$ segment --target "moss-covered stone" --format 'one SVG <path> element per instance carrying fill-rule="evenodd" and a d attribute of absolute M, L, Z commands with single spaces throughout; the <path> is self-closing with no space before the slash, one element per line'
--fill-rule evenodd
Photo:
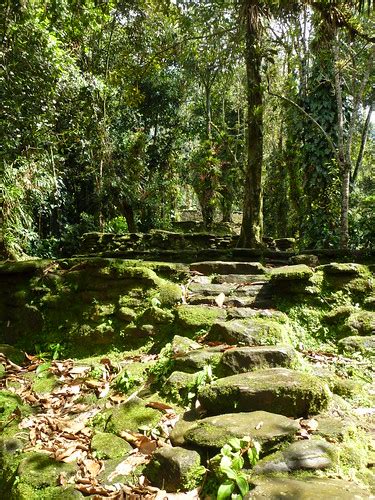
<path fill-rule="evenodd" d="M 368 274 L 368 269 L 364 266 L 360 264 L 354 263 L 330 263 L 318 267 L 318 270 L 322 270 L 325 275 L 332 276 L 344 276 L 357 277 Z"/>
<path fill-rule="evenodd" d="M 136 318 L 137 314 L 134 310 L 129 307 L 123 307 L 125 306 L 121 307 L 118 307 L 120 308 L 116 311 L 116 315 L 118 319 L 126 323 L 131 323 Z"/>
<path fill-rule="evenodd" d="M 248 372 L 257 369 L 273 367 L 296 367 L 298 360 L 297 352 L 291 346 L 258 346 L 256 347 L 245 347 L 230 349 L 224 352 L 222 357 L 221 364 L 224 372 L 229 375 Z"/>
<path fill-rule="evenodd" d="M 280 343 L 287 344 L 290 342 L 286 325 L 277 322 L 269 319 L 261 318 L 255 318 L 243 320 L 233 320 L 225 322 L 221 321 L 215 322 L 210 328 L 207 339 L 213 341 L 222 341 L 231 344 L 235 344 L 249 346 L 271 345 Z"/>
<path fill-rule="evenodd" d="M 221 275 L 230 274 L 236 274 L 240 275 L 253 274 L 266 274 L 266 269 L 261 263 L 257 262 L 237 262 L 215 261 L 206 261 L 194 263 L 190 265 L 190 270 L 208 275 L 215 274 L 223 274 Z"/>
<path fill-rule="evenodd" d="M 212 367 L 216 367 L 219 363 L 221 359 L 222 355 L 220 348 L 210 347 L 212 348 L 204 348 L 196 349 L 185 354 L 178 356 L 174 359 L 174 370 L 179 371 L 193 373 L 203 369 L 205 366 L 209 365 Z"/>
<path fill-rule="evenodd" d="M 189 353 L 187 352 L 197 349 L 199 349 L 203 346 L 197 342 L 193 340 L 186 337 L 183 337 L 179 335 L 175 335 L 171 343 L 171 350 L 173 354 L 178 356 L 184 354 Z"/>
<path fill-rule="evenodd" d="M 273 412 L 288 416 L 299 417 L 318 413 L 327 406 L 330 394 L 325 383 L 318 378 L 308 374 L 283 368 L 273 368 L 221 378 L 200 390 L 198 396 L 203 409 L 212 414 L 229 413 L 235 411 L 254 411 L 261 410 Z"/>
<path fill-rule="evenodd" d="M 142 427 L 153 427 L 159 422 L 161 415 L 159 411 L 145 406 L 145 402 L 138 398 L 131 399 L 132 400 L 113 409 L 105 410 L 94 417 L 93 424 L 95 428 L 104 432 L 108 432 L 119 435 L 123 431 L 128 430 L 137 432 Z"/>
<path fill-rule="evenodd" d="M 53 389 L 57 386 L 58 382 L 56 377 L 52 373 L 48 372 L 43 372 L 39 376 L 35 377 L 32 384 L 32 388 L 36 393 L 41 395 L 46 394 L 53 391 Z"/>
<path fill-rule="evenodd" d="M 334 447 L 324 440 L 320 439 L 310 439 L 289 444 L 282 450 L 278 451 L 273 454 L 268 456 L 259 462 L 255 467 L 254 472 L 257 474 L 288 473 L 297 470 L 322 470 L 332 467 L 336 457 Z"/>
<path fill-rule="evenodd" d="M 177 447 L 168 447 L 166 446 L 155 451 L 150 462 L 144 471 L 145 476 L 150 480 L 153 485 L 170 492 L 185 491 L 194 489 L 202 479 L 206 469 L 200 465 L 200 455 L 195 451 Z"/>
<path fill-rule="evenodd" d="M 338 342 L 338 346 L 340 351 L 344 353 L 350 354 L 354 352 L 359 352 L 366 356 L 375 356 L 375 335 L 365 336 L 367 337 L 357 336 L 350 336 L 343 339 Z"/>
<path fill-rule="evenodd" d="M 21 418 L 20 415 L 23 417 L 30 413 L 31 409 L 27 406 L 23 404 L 21 398 L 17 395 L 9 391 L 5 390 L 0 390 L 0 432 L 8 424 L 13 414 L 18 414 L 18 419 Z"/>
<path fill-rule="evenodd" d="M 196 378 L 194 374 L 178 371 L 174 371 L 169 377 L 166 382 L 163 388 L 163 392 L 168 395 L 173 399 L 175 399 L 178 401 L 186 401 L 188 397 L 188 394 L 194 386 Z"/>
<path fill-rule="evenodd" d="M 304 264 L 297 264 L 299 265 L 294 265 L 275 268 L 271 270 L 271 284 L 284 282 L 303 281 L 307 281 L 313 276 L 313 271 L 309 267 Z"/>
<path fill-rule="evenodd" d="M 182 296 L 182 290 L 180 286 L 174 283 L 169 282 L 165 281 L 159 282 L 158 288 L 158 292 L 157 296 L 160 301 L 161 305 L 165 307 L 171 307 L 181 300 Z"/>
<path fill-rule="evenodd" d="M 207 329 L 216 321 L 225 319 L 227 313 L 223 309 L 216 307 L 206 307 L 194 305 L 181 305 L 176 310 L 176 318 L 177 322 L 176 327 L 178 333 L 182 332 L 188 335 L 198 332 L 200 330 Z"/>
<path fill-rule="evenodd" d="M 306 265 L 310 267 L 315 267 L 319 265 L 319 259 L 316 255 L 310 254 L 297 254 L 299 255 L 292 256 L 290 259 L 290 263 L 294 265 L 298 265 L 302 264 Z"/>
<path fill-rule="evenodd" d="M 132 448 L 130 444 L 120 437 L 117 436 L 110 433 L 96 432 L 93 437 L 91 443 L 91 449 L 94 455 L 99 459 L 116 459 L 123 458 L 131 452 Z"/>
<path fill-rule="evenodd" d="M 64 474 L 67 480 L 75 474 L 76 470 L 75 464 L 71 464 L 60 462 L 58 462 L 44 454 L 35 452 L 26 454 L 19 464 L 17 470 L 18 482 L 13 486 L 12 495 L 18 490 L 19 484 L 24 484 L 30 487 L 34 490 L 41 490 L 53 486 L 58 486 L 58 481 L 60 474 Z"/>
<path fill-rule="evenodd" d="M 25 360 L 25 356 L 24 352 L 8 344 L 0 344 L 0 351 L 3 355 L 14 363 L 21 365 L 24 360 Z"/>
<path fill-rule="evenodd" d="M 375 335 L 375 312 L 365 311 L 360 311 L 352 314 L 348 319 L 347 324 L 352 334 L 357 335 Z"/>
<path fill-rule="evenodd" d="M 234 437 L 241 438 L 244 436 L 250 436 L 262 445 L 262 454 L 280 442 L 292 439 L 300 428 L 299 423 L 284 416 L 262 411 L 256 411 L 247 413 L 232 413 L 205 418 L 191 423 L 188 425 L 183 421 L 177 423 L 176 428 L 171 436 L 172 442 L 179 437 L 182 429 L 184 441 L 187 445 L 195 446 L 199 448 L 219 449 L 227 443 L 230 438 Z"/>
<path fill-rule="evenodd" d="M 154 306 L 155 307 L 150 307 L 145 310 L 137 319 L 137 323 L 142 324 L 150 324 L 154 325 L 167 324 L 171 324 L 174 320 L 174 316 L 172 312 L 166 309 L 162 309 L 158 307 Z"/>
<path fill-rule="evenodd" d="M 253 479 L 252 481 L 255 486 L 250 492 L 248 498 L 256 500 L 260 499 L 277 500 L 281 498 L 289 499 L 308 500 L 318 499 L 363 500 L 367 500 L 371 497 L 369 491 L 360 487 L 352 482 L 336 479 L 323 478 L 314 476 L 309 477 L 307 476 L 302 479 L 283 477 L 276 477 Z"/>

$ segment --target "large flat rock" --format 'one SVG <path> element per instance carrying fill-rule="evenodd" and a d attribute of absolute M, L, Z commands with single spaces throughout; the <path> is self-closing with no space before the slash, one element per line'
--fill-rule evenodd
<path fill-rule="evenodd" d="M 190 270 L 199 272 L 205 274 L 221 274 L 225 275 L 232 274 L 266 274 L 266 269 L 261 263 L 257 262 L 237 262 L 215 261 L 204 261 L 190 264 Z"/>
<path fill-rule="evenodd" d="M 287 344 L 289 340 L 288 333 L 284 325 L 272 320 L 264 318 L 254 318 L 252 319 L 225 321 L 217 321 L 210 328 L 208 336 L 208 340 L 225 342 L 229 344 L 237 344 L 245 346 L 256 346 L 283 343 Z"/>
<path fill-rule="evenodd" d="M 185 425 L 183 435 L 185 443 L 202 448 L 219 449 L 233 437 L 241 438 L 244 436 L 250 436 L 260 443 L 263 451 L 268 449 L 284 440 L 292 438 L 300 428 L 299 423 L 284 416 L 262 411 L 256 411 L 248 413 L 232 413 L 205 418 L 194 423 L 188 429 L 185 422 L 180 425 Z M 178 434 L 178 427 L 174 433 Z"/>
<path fill-rule="evenodd" d="M 311 439 L 295 442 L 289 445 L 283 450 L 275 453 L 260 461 L 255 467 L 254 472 L 262 474 L 275 473 L 288 473 L 297 470 L 322 470 L 332 466 L 335 454 L 333 446 L 324 440 Z"/>
<path fill-rule="evenodd" d="M 255 347 L 244 347 L 229 349 L 225 351 L 222 357 L 221 362 L 225 371 L 229 375 L 248 372 L 255 369 L 273 367 L 289 367 L 298 361 L 298 353 L 290 346 L 257 346 Z"/>
<path fill-rule="evenodd" d="M 330 393 L 324 381 L 309 374 L 284 368 L 272 368 L 249 373 L 244 373 L 219 379 L 208 385 L 201 388 L 198 395 L 202 408 L 212 415 L 235 412 L 248 412 L 260 410 L 273 412 L 292 417 L 299 417 L 317 414 L 327 406 Z"/>
<path fill-rule="evenodd" d="M 255 481 L 256 487 L 252 490 L 244 497 L 246 500 L 253 499 L 280 500 L 280 499 L 291 500 L 369 500 L 371 497 L 370 493 L 353 483 L 342 480 L 334 479 L 311 477 L 306 477 L 302 479 L 296 479 L 280 477 L 276 477 L 268 479 L 262 479 Z"/>

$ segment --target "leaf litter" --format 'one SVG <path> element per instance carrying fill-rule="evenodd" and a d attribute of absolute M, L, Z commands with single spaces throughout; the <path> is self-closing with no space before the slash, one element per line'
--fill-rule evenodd
<path fill-rule="evenodd" d="M 34 411 L 32 415 L 24 416 L 18 407 L 9 417 L 3 428 L 15 420 L 19 420 L 19 428 L 26 433 L 27 439 L 23 451 L 36 451 L 44 453 L 58 461 L 77 464 L 77 471 L 74 477 L 68 479 L 61 473 L 57 482 L 62 486 L 73 484 L 76 489 L 86 495 L 92 495 L 94 499 L 107 498 L 118 500 L 129 498 L 155 499 L 184 498 L 199 498 L 198 490 L 172 495 L 150 485 L 144 476 L 140 476 L 136 485 L 123 483 L 103 484 L 98 477 L 105 467 L 104 462 L 91 453 L 91 440 L 93 436 L 93 430 L 90 426 L 90 420 L 104 408 L 99 405 L 82 403 L 85 397 L 95 394 L 99 400 L 106 398 L 105 408 L 114 407 L 132 398 L 111 389 L 111 382 L 121 368 L 114 366 L 109 358 L 102 358 L 101 363 L 101 377 L 90 377 L 91 367 L 81 365 L 70 359 L 46 362 L 36 356 L 26 354 L 24 366 L 17 365 L 0 353 L 0 362 L 5 366 L 6 374 L 0 381 L 0 390 L 6 390 L 18 395 L 24 403 L 33 407 Z M 155 449 L 169 442 L 169 434 L 179 418 L 170 405 L 157 401 L 150 401 L 146 406 L 161 411 L 160 423 L 148 433 L 124 431 L 119 435 L 133 446 L 133 450 L 116 468 L 107 478 L 111 483 L 116 477 L 132 474 L 137 466 L 149 463 L 151 455 Z M 56 376 L 57 384 L 50 392 L 41 394 L 33 390 L 33 381 L 30 377 L 31 372 L 37 379 L 44 376 Z M 138 356 L 136 361 L 142 361 L 142 356 Z"/>

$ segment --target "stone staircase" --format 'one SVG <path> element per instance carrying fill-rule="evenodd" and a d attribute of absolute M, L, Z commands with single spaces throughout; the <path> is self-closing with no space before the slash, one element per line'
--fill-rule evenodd
<path fill-rule="evenodd" d="M 294 275 L 285 269 L 271 271 L 258 262 L 197 262 L 190 266 L 191 278 L 186 285 L 184 313 L 181 317 L 181 333 L 189 326 L 191 334 L 206 330 L 198 342 L 185 340 L 184 349 L 178 349 L 182 338 L 176 336 L 171 344 L 174 357 L 173 372 L 165 384 L 179 391 L 185 390 L 182 381 L 188 385 L 194 374 L 209 364 L 218 378 L 198 389 L 196 409 L 188 412 L 179 420 L 170 437 L 173 447 L 194 449 L 212 456 L 232 437 L 250 436 L 262 445 L 261 458 L 253 473 L 254 489 L 248 494 L 248 498 L 287 499 L 357 499 L 372 498 L 369 492 L 341 478 L 319 478 L 315 472 L 339 467 L 338 456 L 345 446 L 332 433 L 338 426 L 345 435 L 343 411 L 335 409 L 335 400 L 324 378 L 315 374 L 292 345 L 288 330 L 288 317 L 276 309 L 277 298 L 285 292 L 293 295 L 304 290 L 313 271 L 301 265 Z M 312 418 L 313 425 L 307 433 L 303 423 Z M 295 472 L 305 472 L 303 481 L 295 477 Z M 190 318 L 190 324 L 184 323 L 183 318 Z M 327 433 L 327 419 L 330 427 Z"/>

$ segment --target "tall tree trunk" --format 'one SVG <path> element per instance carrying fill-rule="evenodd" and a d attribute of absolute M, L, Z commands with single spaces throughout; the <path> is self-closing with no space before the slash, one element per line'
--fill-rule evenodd
<path fill-rule="evenodd" d="M 368 136 L 370 127 L 371 120 L 371 116 L 373 111 L 374 102 L 371 102 L 367 115 L 363 129 L 361 137 L 361 142 L 359 151 L 354 171 L 351 180 L 351 184 L 353 188 L 356 181 L 363 159 Z"/>
<path fill-rule="evenodd" d="M 248 110 L 247 127 L 247 158 L 242 226 L 238 246 L 249 248 L 261 245 L 263 228 L 262 207 L 263 203 L 262 194 L 262 170 L 263 148 L 263 94 L 261 84 L 261 57 L 259 45 L 261 34 L 259 1 L 251 0 L 245 0 L 246 32 L 246 41 L 245 58 L 247 78 L 247 106 Z"/>
<path fill-rule="evenodd" d="M 351 160 L 346 147 L 344 137 L 344 114 L 342 94 L 342 82 L 341 71 L 339 65 L 339 46 L 338 29 L 336 25 L 332 25 L 332 30 L 334 37 L 332 52 L 334 63 L 334 69 L 335 73 L 334 80 L 334 84 L 337 107 L 337 120 L 338 154 L 339 166 L 341 174 L 341 212 L 340 235 L 340 244 L 341 248 L 347 248 L 349 241 L 349 228 L 348 219 L 350 196 L 350 186 Z"/>

